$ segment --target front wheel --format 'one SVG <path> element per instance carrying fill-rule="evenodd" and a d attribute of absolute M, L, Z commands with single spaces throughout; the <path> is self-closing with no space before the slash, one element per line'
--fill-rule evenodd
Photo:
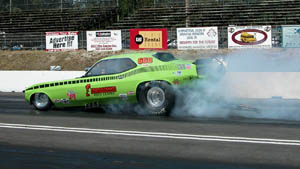
<path fill-rule="evenodd" d="M 156 81 L 158 82 L 150 82 L 146 83 L 141 86 L 140 87 L 138 94 L 138 98 L 139 104 L 140 105 L 142 109 L 139 111 L 143 111 L 144 114 L 159 115 L 169 115 L 169 114 L 174 106 L 175 100 L 175 95 L 172 86 L 164 82 L 160 82 Z"/>
<path fill-rule="evenodd" d="M 38 93 L 34 95 L 33 98 L 32 103 L 35 108 L 39 110 L 48 110 L 51 106 L 51 102 L 49 98 L 46 94 L 42 93 Z"/>

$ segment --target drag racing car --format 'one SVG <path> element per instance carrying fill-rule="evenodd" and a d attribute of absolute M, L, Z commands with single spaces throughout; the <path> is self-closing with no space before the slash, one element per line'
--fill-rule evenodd
<path fill-rule="evenodd" d="M 150 114 L 163 115 L 169 114 L 174 105 L 176 95 L 174 91 L 174 86 L 183 85 L 195 79 L 201 79 L 206 78 L 207 74 L 204 69 L 207 64 L 212 63 L 212 59 L 202 59 L 194 61 L 189 61 L 177 59 L 171 54 L 166 52 L 150 52 L 148 53 L 139 53 L 123 54 L 104 58 L 100 60 L 87 70 L 84 76 L 75 79 L 58 81 L 36 84 L 29 87 L 25 90 L 25 97 L 26 101 L 33 105 L 37 110 L 47 110 L 54 106 L 58 108 L 63 107 L 77 107 L 77 106 L 89 108 L 97 107 L 102 105 L 111 104 L 119 104 L 124 102 L 129 103 L 137 103 L 143 110 Z"/>

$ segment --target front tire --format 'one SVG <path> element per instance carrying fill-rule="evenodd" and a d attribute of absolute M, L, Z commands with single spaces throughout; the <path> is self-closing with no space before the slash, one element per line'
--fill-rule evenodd
<path fill-rule="evenodd" d="M 172 86 L 164 82 L 160 82 L 157 81 L 153 82 L 149 82 L 142 85 L 141 85 L 138 93 L 138 97 L 139 105 L 143 108 L 139 111 L 142 111 L 144 115 L 145 114 L 156 115 L 169 115 L 175 103 L 175 95 Z"/>
<path fill-rule="evenodd" d="M 34 94 L 33 98 L 32 103 L 35 108 L 39 110 L 48 110 L 51 106 L 51 102 L 49 98 L 46 94 L 42 93 L 36 93 L 38 94 Z"/>

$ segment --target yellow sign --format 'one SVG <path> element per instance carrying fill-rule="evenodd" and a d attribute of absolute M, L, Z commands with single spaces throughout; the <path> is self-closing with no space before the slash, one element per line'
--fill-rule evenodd
<path fill-rule="evenodd" d="M 139 48 L 162 48 L 162 31 L 139 31 L 139 33 L 143 38 L 143 43 L 139 45 Z"/>

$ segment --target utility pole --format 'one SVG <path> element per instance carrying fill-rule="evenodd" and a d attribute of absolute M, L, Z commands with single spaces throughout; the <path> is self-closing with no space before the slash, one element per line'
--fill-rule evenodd
<path fill-rule="evenodd" d="M 120 7 L 119 0 L 116 0 L 116 5 L 118 10 L 117 13 L 117 22 L 119 22 L 120 18 Z"/>
<path fill-rule="evenodd" d="M 190 0 L 185 0 L 186 14 L 186 27 L 189 27 L 190 25 Z"/>

